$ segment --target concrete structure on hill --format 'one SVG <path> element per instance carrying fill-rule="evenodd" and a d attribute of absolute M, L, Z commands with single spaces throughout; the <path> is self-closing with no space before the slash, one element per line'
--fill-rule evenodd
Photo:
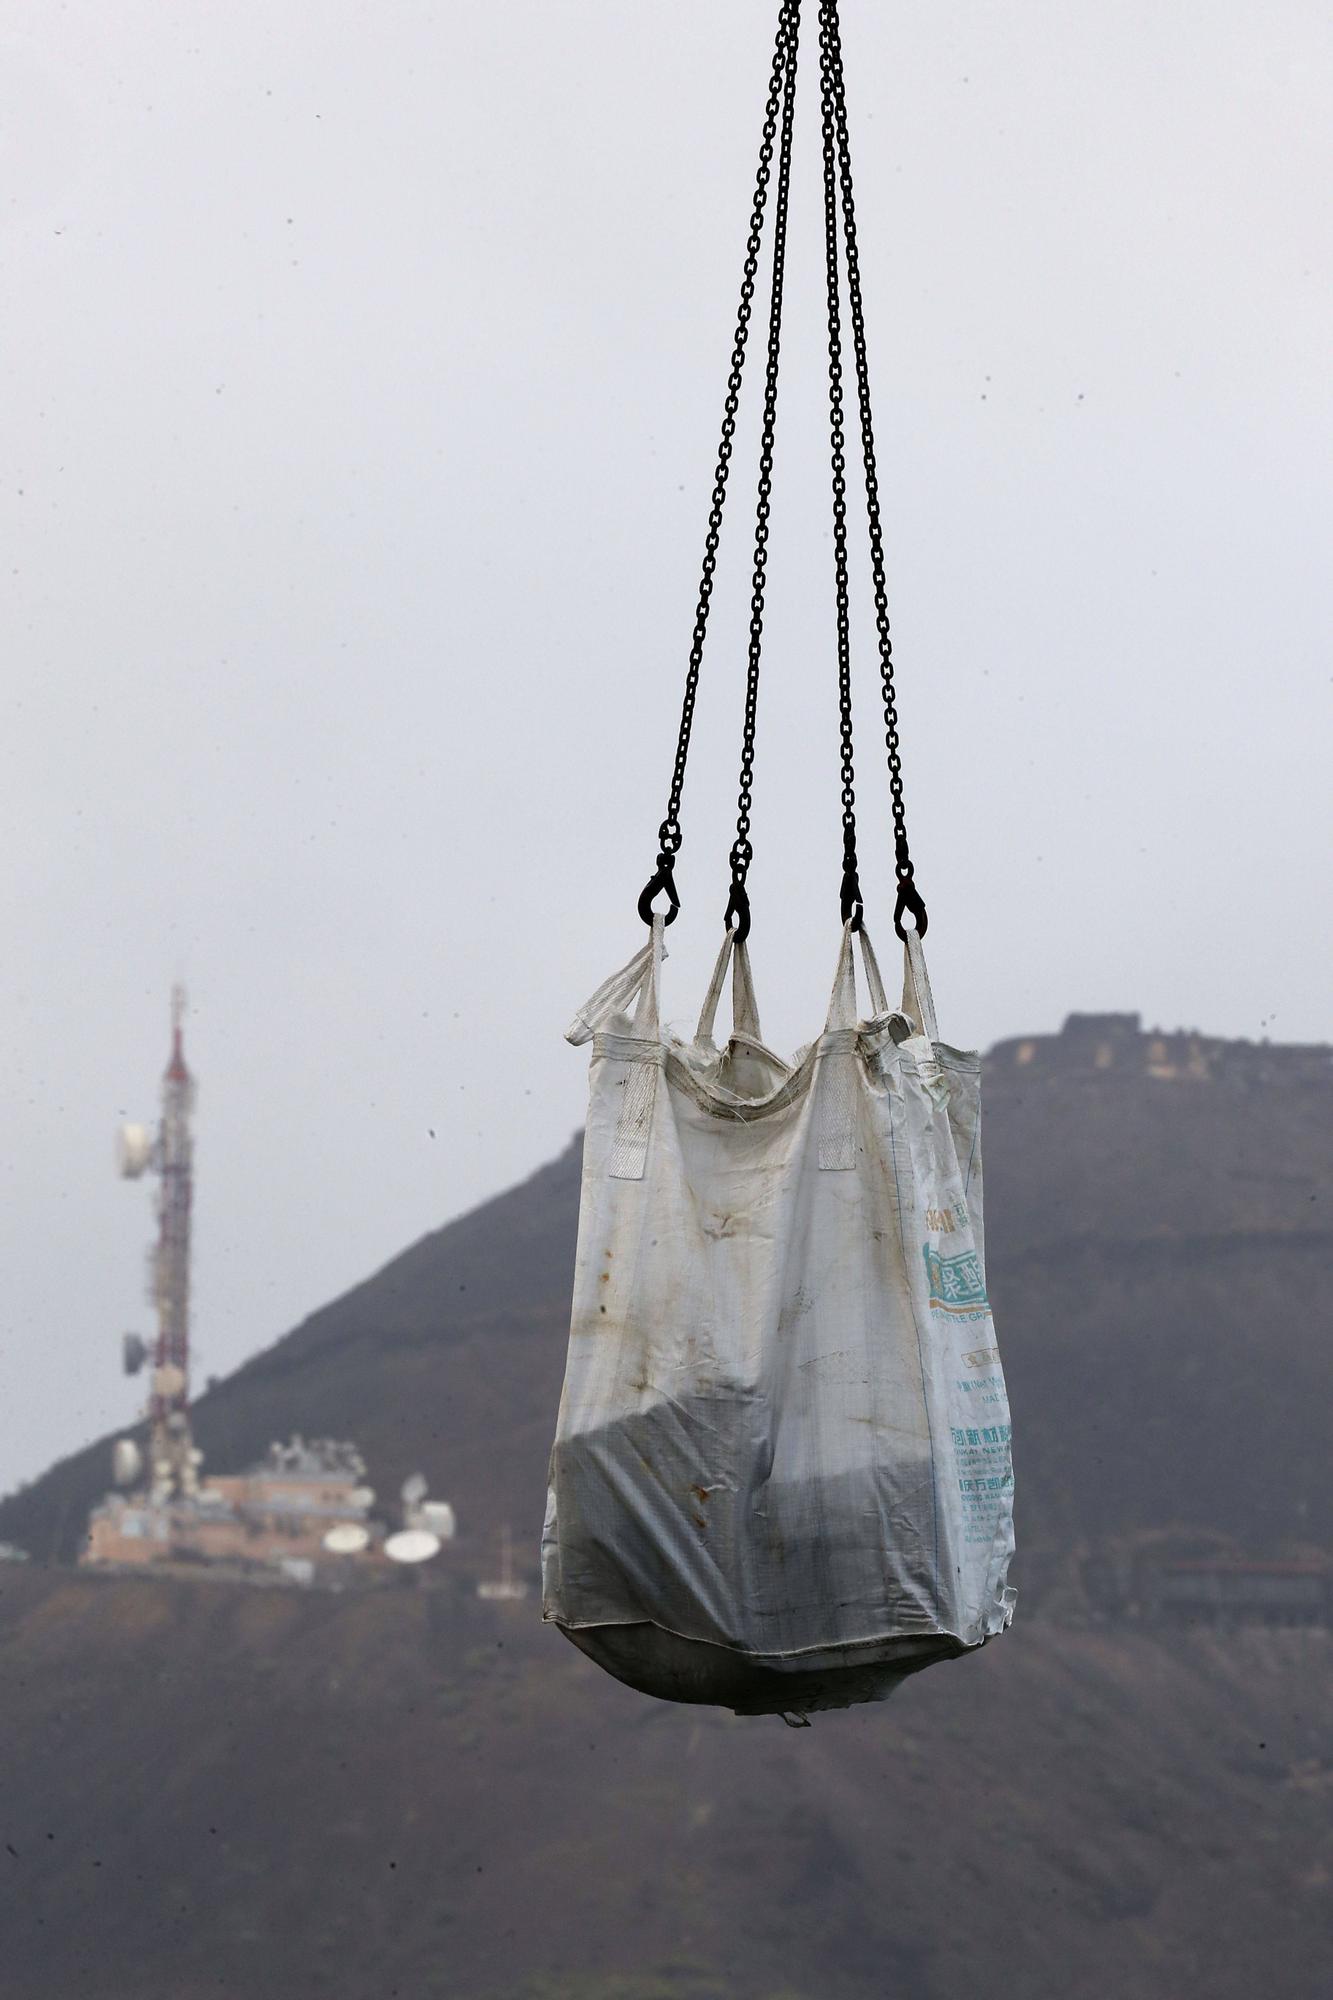
<path fill-rule="evenodd" d="M 1255 1556 L 1221 1533 L 1167 1529 L 1150 1531 L 1125 1541 L 1108 1542 L 1085 1554 L 1079 1564 L 1081 1586 L 1089 1608 L 1115 1619 L 1128 1616 L 1149 1624 L 1206 1625 L 1227 1628 L 1240 1626 L 1319 1627 L 1333 1622 L 1333 1567 L 1324 1553 L 1311 1547 L 1268 1557 Z"/>
<path fill-rule="evenodd" d="M 1081 1073 L 1109 1073 L 1118 1077 L 1144 1077 L 1165 1082 L 1229 1081 L 1268 1084 L 1333 1084 L 1333 1048 L 1326 1044 L 1268 1044 L 1207 1037 L 1193 1030 L 1145 1031 L 1137 1013 L 1075 1014 L 1068 1015 L 1059 1035 L 1015 1038 L 998 1043 L 987 1055 L 992 1070 L 1046 1076 L 1069 1076 Z"/>
<path fill-rule="evenodd" d="M 1328 1565 L 1316 1560 L 1276 1562 L 1212 1560 L 1147 1565 L 1141 1573 L 1142 1615 L 1148 1621 L 1214 1625 L 1259 1624 L 1293 1627 L 1321 1626 L 1329 1622 L 1330 1580 Z"/>
<path fill-rule="evenodd" d="M 457 1532 L 452 1508 L 447 1502 L 427 1500 L 425 1481 L 418 1473 L 405 1483 L 398 1531 L 371 1512 L 377 1497 L 365 1483 L 366 1467 L 355 1445 L 327 1438 L 307 1442 L 297 1435 L 287 1444 L 272 1444 L 266 1461 L 241 1473 L 200 1478 L 191 1494 L 111 1493 L 92 1510 L 80 1563 L 95 1568 L 142 1570 L 155 1567 L 203 1565 L 236 1578 L 307 1585 L 384 1582 L 398 1566 L 415 1567 L 436 1557 Z"/>
<path fill-rule="evenodd" d="M 243 1574 L 265 1574 L 296 1583 L 311 1583 L 322 1573 L 344 1577 L 388 1566 L 382 1551 L 388 1530 L 369 1513 L 376 1497 L 364 1483 L 366 1469 L 354 1446 L 329 1439 L 307 1443 L 298 1437 L 288 1445 L 272 1445 L 267 1462 L 242 1473 L 201 1479 L 192 1495 L 157 1498 L 152 1493 L 110 1495 L 92 1511 L 83 1561 L 87 1565 L 138 1568 L 166 1563 L 208 1563 Z"/>

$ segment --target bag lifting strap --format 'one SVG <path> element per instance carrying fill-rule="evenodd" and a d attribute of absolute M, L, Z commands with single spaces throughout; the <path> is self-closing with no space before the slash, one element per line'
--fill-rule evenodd
<path fill-rule="evenodd" d="M 762 650 L 801 0 L 782 0 L 762 129 L 760 154 L 686 682 L 667 809 L 659 830 L 658 866 L 639 897 L 639 914 L 651 925 L 655 898 L 665 894 L 664 923 L 673 923 L 680 906 L 673 869 L 683 841 L 680 810 L 700 672 L 707 633 L 765 220 L 775 155 L 774 236 L 736 839 L 730 853 L 731 887 L 723 923 L 739 945 L 749 936 L 751 913 L 746 883 L 753 855 L 750 828 L 760 663 Z M 852 722 L 842 315 L 844 268 L 854 367 L 895 842 L 895 929 L 901 938 L 925 935 L 928 912 L 915 884 L 907 834 L 881 517 L 850 150 L 838 0 L 818 0 L 824 206 L 842 817 L 840 917 L 859 931 L 862 909 L 857 856 Z"/>

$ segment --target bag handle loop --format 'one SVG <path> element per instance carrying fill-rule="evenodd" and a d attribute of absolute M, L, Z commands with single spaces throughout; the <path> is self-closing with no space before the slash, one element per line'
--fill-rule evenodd
<path fill-rule="evenodd" d="M 904 933 L 904 976 L 902 1011 L 911 1018 L 920 1034 L 933 1044 L 939 1039 L 934 1000 L 926 965 L 920 930 Z"/>
<path fill-rule="evenodd" d="M 634 1033 L 639 1034 L 638 1016 L 645 1006 L 645 992 L 650 992 L 651 1026 L 648 1038 L 656 1037 L 660 1015 L 660 970 L 665 957 L 664 932 L 668 917 L 657 913 L 653 920 L 653 937 L 626 965 L 606 979 L 578 1012 L 566 1033 L 566 1040 L 575 1046 L 586 1045 L 615 1016 L 627 1013 L 632 1004 L 636 1006 Z"/>
<path fill-rule="evenodd" d="M 873 947 L 863 924 L 859 929 L 850 917 L 844 924 L 839 959 L 826 1021 L 826 1031 L 850 1030 L 857 1026 L 859 1017 L 856 992 L 854 938 L 859 941 L 873 1017 L 890 1013 L 886 990 Z"/>
<path fill-rule="evenodd" d="M 729 962 L 732 970 L 732 1037 L 758 1042 L 763 1040 L 748 951 L 744 941 L 728 930 L 719 953 L 701 1011 L 696 1032 L 696 1043 L 712 1044 L 718 1006 Z"/>

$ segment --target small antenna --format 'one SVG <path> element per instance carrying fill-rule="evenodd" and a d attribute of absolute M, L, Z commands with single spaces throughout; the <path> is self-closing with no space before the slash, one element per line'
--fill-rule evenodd
<path fill-rule="evenodd" d="M 506 1522 L 501 1531 L 501 1574 L 499 1579 L 483 1581 L 477 1585 L 477 1597 L 489 1601 L 520 1601 L 528 1595 L 528 1584 L 515 1576 L 513 1564 L 512 1537 L 510 1527 Z"/>

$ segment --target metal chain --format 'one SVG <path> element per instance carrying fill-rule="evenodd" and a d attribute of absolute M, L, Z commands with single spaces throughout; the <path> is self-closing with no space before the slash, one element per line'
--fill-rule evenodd
<path fill-rule="evenodd" d="M 784 283 L 799 42 L 799 2 L 791 7 L 777 182 L 774 200 L 774 245 L 753 565 L 747 676 L 736 839 L 730 852 L 731 888 L 724 921 L 740 943 L 748 936 L 751 918 L 746 882 L 753 855 L 750 833 L 757 711 L 764 624 L 767 562 L 779 380 Z"/>
<path fill-rule="evenodd" d="M 679 815 L 701 664 L 706 640 L 751 319 L 779 116 L 790 67 L 790 51 L 799 18 L 800 0 L 782 0 L 763 123 L 758 171 L 743 270 L 743 277 L 707 529 L 703 563 L 667 812 L 659 830 L 657 870 L 639 897 L 639 914 L 650 924 L 654 897 L 664 891 L 668 900 L 666 923 L 673 922 L 680 905 L 673 878 L 674 860 L 684 840 Z"/>
<path fill-rule="evenodd" d="M 823 0 L 820 9 L 820 61 L 830 409 L 830 429 L 842 790 L 843 868 L 841 903 L 843 920 L 859 931 L 862 911 L 857 865 L 850 661 L 850 631 L 845 444 L 838 227 L 836 119 L 832 65 L 829 0 Z"/>
<path fill-rule="evenodd" d="M 863 915 L 857 863 L 850 667 L 850 633 L 839 226 L 841 220 L 856 378 L 874 597 L 895 840 L 895 931 L 906 938 L 903 917 L 910 912 L 919 935 L 927 930 L 927 909 L 915 884 L 907 834 L 879 491 L 850 151 L 844 69 L 837 0 L 820 0 L 819 19 L 826 263 L 829 333 L 830 433 L 833 500 L 843 826 L 842 914 L 858 930 Z M 657 869 L 639 897 L 639 913 L 650 924 L 654 897 L 666 894 L 668 924 L 680 909 L 673 866 L 683 838 L 679 815 L 701 664 L 706 639 L 774 154 L 778 150 L 773 278 L 754 556 L 746 701 L 736 842 L 731 851 L 732 889 L 725 920 L 741 940 L 749 931 L 750 916 L 745 884 L 753 854 L 749 839 L 759 672 L 763 629 L 800 0 L 783 0 L 774 51 L 703 564 L 667 813 L 660 827 Z"/>
<path fill-rule="evenodd" d="M 898 889 L 894 915 L 895 930 L 904 937 L 903 914 L 911 912 L 919 935 L 926 934 L 927 909 L 916 887 L 907 834 L 878 479 L 852 175 L 844 69 L 837 0 L 821 0 L 821 70 L 827 54 L 828 91 L 832 101 L 837 146 L 848 294 L 856 372 L 872 573 L 895 839 L 895 870 Z M 826 124 L 826 192 L 828 141 Z"/>

